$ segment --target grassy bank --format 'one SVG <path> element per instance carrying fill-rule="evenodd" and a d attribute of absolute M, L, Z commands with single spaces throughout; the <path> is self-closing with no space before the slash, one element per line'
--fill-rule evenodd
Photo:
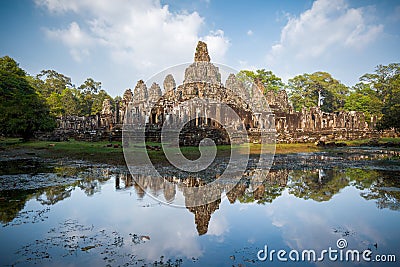
<path fill-rule="evenodd" d="M 0 141 L 0 150 L 9 150 L 26 154 L 47 158 L 67 158 L 77 160 L 93 161 L 94 162 L 114 164 L 125 164 L 121 143 L 113 142 L 113 147 L 106 147 L 110 142 L 86 142 L 73 140 L 61 142 L 37 141 L 20 142 L 18 139 L 4 139 Z M 114 145 L 118 145 L 119 146 L 114 148 Z"/>
<path fill-rule="evenodd" d="M 18 139 L 5 138 L 7 139 L 0 139 L 0 150 L 7 151 L 8 155 L 19 154 L 29 155 L 47 158 L 65 158 L 90 161 L 102 163 L 117 164 L 121 165 L 125 163 L 121 142 L 113 142 L 111 146 L 109 142 L 105 141 L 97 142 L 86 142 L 73 140 L 62 142 L 36 141 L 22 142 Z M 275 154 L 301 153 L 314 152 L 324 150 L 312 143 L 299 143 L 297 144 L 276 144 Z M 258 154 L 265 148 L 265 151 L 273 151 L 273 148 L 264 147 L 259 144 L 247 144 L 236 147 L 243 153 L 246 153 L 247 146 L 252 154 Z M 200 154 L 197 147 L 182 147 L 181 151 L 187 158 L 192 159 L 198 158 Z M 155 150 L 148 150 L 148 153 L 153 162 L 162 162 L 166 160 L 163 152 Z M 217 146 L 217 154 L 221 156 L 230 156 L 230 145 Z M 365 140 L 357 140 L 344 142 L 349 146 L 361 146 L 366 144 L 371 140 L 367 139 Z M 378 142 L 383 143 L 391 142 L 400 144 L 400 138 L 383 138 Z M 161 144 L 155 143 L 147 143 L 156 149 Z M 128 149 L 135 154 L 135 150 L 141 150 L 133 146 Z M 165 149 L 174 149 L 167 147 Z"/>
<path fill-rule="evenodd" d="M 367 143 L 371 141 L 371 139 L 360 139 L 362 140 L 357 140 L 345 141 L 345 143 L 349 146 L 363 146 L 367 144 Z M 378 141 L 379 144 L 384 144 L 389 143 L 400 144 L 400 138 L 382 137 L 384 138 L 380 138 Z"/>

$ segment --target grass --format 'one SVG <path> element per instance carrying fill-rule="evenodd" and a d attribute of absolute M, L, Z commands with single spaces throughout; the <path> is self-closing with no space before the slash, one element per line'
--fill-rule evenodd
<path fill-rule="evenodd" d="M 111 147 L 107 147 L 108 142 L 104 141 L 98 142 L 90 142 L 76 141 L 74 140 L 61 142 L 39 141 L 34 141 L 22 142 L 17 139 L 7 139 L 9 138 L 0 140 L 0 149 L 5 150 L 19 150 L 26 151 L 25 154 L 34 154 L 40 157 L 51 158 L 67 158 L 79 160 L 84 160 L 96 162 L 115 164 L 124 164 L 125 160 L 122 151 L 121 142 L 113 142 L 113 146 L 118 144 L 118 148 Z"/>
<path fill-rule="evenodd" d="M 14 150 L 24 154 L 34 155 L 46 158 L 65 158 L 103 163 L 116 164 L 121 165 L 125 164 L 125 160 L 122 147 L 120 142 L 112 142 L 113 147 L 106 147 L 110 143 L 106 141 L 94 142 L 88 142 L 71 140 L 62 142 L 36 141 L 22 142 L 16 138 L 4 138 L 0 140 L 0 150 Z M 275 154 L 280 154 L 299 153 L 316 152 L 324 149 L 319 147 L 312 143 L 296 143 L 294 144 L 276 144 Z M 273 146 L 269 145 L 254 144 L 250 143 L 236 146 L 232 146 L 237 149 L 242 153 L 246 153 L 246 148 L 250 148 L 250 154 L 258 154 L 262 152 L 267 153 L 274 150 Z M 180 147 L 181 151 L 184 156 L 192 160 L 197 159 L 200 155 L 198 147 Z M 167 162 L 163 151 L 149 150 L 147 152 L 150 158 L 154 162 Z M 223 145 L 217 147 L 217 155 L 222 156 L 229 156 L 231 152 L 231 145 Z M 344 142 L 350 146 L 361 146 L 367 143 L 370 139 L 354 140 Z M 383 138 L 378 141 L 381 143 L 389 142 L 400 143 L 400 138 Z M 130 146 L 127 151 L 133 153 L 143 151 L 140 147 Z M 161 146 L 161 144 L 149 142 L 147 144 L 153 146 Z M 166 147 L 164 149 L 173 151 L 174 148 Z M 119 145 L 115 149 L 114 145 Z"/>
<path fill-rule="evenodd" d="M 363 139 L 359 140 L 355 140 L 345 141 L 345 143 L 349 146 L 360 146 L 364 145 L 368 142 L 372 140 L 370 139 Z M 386 143 L 390 142 L 398 144 L 400 144 L 400 138 L 384 137 L 383 137 L 378 140 L 380 144 L 381 143 Z"/>

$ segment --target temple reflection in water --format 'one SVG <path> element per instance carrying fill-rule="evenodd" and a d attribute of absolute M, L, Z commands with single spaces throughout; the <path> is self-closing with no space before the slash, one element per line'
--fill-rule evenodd
<path fill-rule="evenodd" d="M 58 166 L 49 169 L 49 173 L 31 174 L 30 179 L 32 184 L 37 182 L 38 177 L 44 178 L 48 181 L 64 178 L 66 183 L 48 186 L 35 190 L 30 189 L 30 183 L 24 182 L 25 190 L 10 190 L 2 191 L 2 201 L 0 201 L 0 222 L 6 224 L 19 222 L 24 215 L 20 213 L 30 199 L 35 199 L 43 205 L 54 205 L 71 197 L 75 188 L 80 188 L 84 194 L 91 196 L 101 191 L 104 184 L 110 180 L 114 180 L 116 191 L 134 191 L 136 196 L 140 199 L 145 199 L 146 192 L 163 201 L 172 205 L 179 201 L 186 203 L 186 209 L 193 214 L 198 234 L 203 235 L 207 233 L 211 217 L 221 206 L 221 197 L 225 196 L 230 203 L 256 203 L 261 205 L 271 203 L 285 192 L 299 199 L 328 202 L 343 189 L 349 186 L 357 188 L 361 197 L 367 200 L 374 200 L 378 209 L 400 210 L 400 199 L 399 182 L 397 178 L 398 172 L 387 170 L 372 170 L 357 168 L 302 169 L 292 170 L 282 168 L 270 170 L 259 184 L 252 183 L 250 178 L 255 170 L 249 170 L 236 185 L 220 183 L 207 193 L 217 195 L 214 201 L 196 206 L 195 204 L 200 202 L 197 189 L 202 187 L 206 183 L 205 179 L 194 177 L 178 178 L 174 176 L 155 177 L 137 174 L 133 177 L 128 170 L 93 167 L 95 168 L 83 168 L 68 166 Z M 9 180 L 15 181 L 15 175 L 3 176 L 4 184 Z M 75 176 L 80 180 L 66 179 Z"/>
<path fill-rule="evenodd" d="M 376 199 L 378 209 L 387 208 L 393 210 L 400 210 L 399 200 L 400 196 L 399 191 L 389 192 L 384 188 L 398 182 L 392 180 L 389 173 L 381 171 L 366 171 L 359 169 L 324 169 L 302 170 L 290 170 L 270 170 L 263 182 L 255 187 L 245 175 L 232 189 L 232 185 L 220 186 L 215 186 L 210 194 L 218 194 L 222 196 L 215 201 L 197 206 L 193 205 L 198 201 L 195 189 L 206 184 L 201 178 L 189 177 L 181 180 L 174 177 L 165 177 L 165 180 L 150 176 L 138 175 L 134 177 L 129 173 L 121 173 L 116 176 L 116 189 L 121 190 L 133 188 L 139 198 L 143 198 L 146 190 L 158 198 L 162 196 L 167 203 L 173 203 L 179 193 L 185 198 L 185 203 L 188 203 L 187 208 L 193 214 L 198 234 L 202 235 L 207 233 L 210 220 L 213 213 L 220 208 L 221 197 L 226 196 L 231 205 L 238 201 L 242 203 L 253 203 L 262 204 L 271 203 L 286 190 L 290 194 L 303 199 L 311 199 L 319 202 L 328 201 L 342 189 L 351 184 L 365 191 L 360 194 L 364 199 Z M 145 186 L 145 188 L 141 188 L 136 181 Z"/>
<path fill-rule="evenodd" d="M 134 178 L 130 173 L 122 173 L 116 176 L 115 185 L 117 190 L 124 190 L 133 187 L 139 198 L 143 198 L 147 190 L 155 197 L 163 196 L 164 200 L 169 203 L 173 202 L 178 192 L 182 193 L 185 199 L 185 203 L 188 203 L 187 208 L 190 212 L 194 214 L 196 227 L 199 235 L 207 234 L 208 227 L 212 214 L 219 208 L 221 201 L 221 196 L 217 200 L 210 203 L 199 205 L 193 205 L 200 201 L 196 193 L 196 189 L 206 184 L 201 178 L 190 177 L 183 179 L 178 179 L 174 177 L 166 177 L 165 180 L 154 177 L 137 174 Z M 220 186 L 213 186 L 209 194 L 216 194 L 220 196 L 226 195 L 230 203 L 235 203 L 236 201 L 245 202 L 256 201 L 260 203 L 270 202 L 278 196 L 288 183 L 288 177 L 289 171 L 285 170 L 269 171 L 265 181 L 257 186 L 255 190 L 252 188 L 252 184 L 246 179 L 241 179 L 239 183 L 231 189 L 232 185 Z M 143 185 L 145 189 L 138 185 L 139 184 Z"/>

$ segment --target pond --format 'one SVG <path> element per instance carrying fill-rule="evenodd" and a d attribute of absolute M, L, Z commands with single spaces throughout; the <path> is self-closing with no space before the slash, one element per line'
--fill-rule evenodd
<path fill-rule="evenodd" d="M 396 262 L 377 262 L 378 258 L 387 261 L 400 260 L 400 174 L 399 151 L 368 148 L 340 148 L 327 152 L 276 155 L 273 165 L 265 181 L 253 191 L 247 180 L 242 180 L 228 192 L 222 192 L 222 198 L 200 206 L 176 207 L 174 203 L 189 201 L 190 195 L 186 192 L 187 185 L 201 182 L 202 178 L 172 178 L 174 183 L 164 183 L 150 176 L 131 175 L 126 167 L 105 165 L 71 160 L 53 161 L 34 158 L 2 159 L 0 170 L 0 262 L 2 266 L 170 266 L 256 266 L 260 265 L 309 266 L 352 266 L 367 265 L 396 266 Z M 360 260 L 346 258 L 350 251 L 359 251 Z M 135 181 L 139 181 L 147 187 L 142 189 Z"/>

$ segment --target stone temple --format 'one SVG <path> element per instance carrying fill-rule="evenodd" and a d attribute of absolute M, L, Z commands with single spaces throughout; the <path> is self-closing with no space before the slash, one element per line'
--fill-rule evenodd
<path fill-rule="evenodd" d="M 122 119 L 126 125 L 135 125 L 135 127 L 145 127 L 147 140 L 161 142 L 161 131 L 163 127 L 173 130 L 180 128 L 179 139 L 181 145 L 198 145 L 200 141 L 207 137 L 212 139 L 216 144 L 228 144 L 232 142 L 246 142 L 248 138 L 243 133 L 250 132 L 252 139 L 260 138 L 260 133 L 275 133 L 274 114 L 270 112 L 267 103 L 263 97 L 259 87 L 254 86 L 249 89 L 232 74 L 227 79 L 224 86 L 221 80 L 220 69 L 211 63 L 206 44 L 200 41 L 196 49 L 194 62 L 185 69 L 183 84 L 177 86 L 174 77 L 170 74 L 166 76 L 163 83 L 164 94 L 157 83 L 153 83 L 149 89 L 142 80 L 138 82 L 132 95 L 130 90 L 124 94 L 130 101 L 126 101 Z M 231 136 L 227 136 L 230 131 Z M 252 98 L 248 97 L 251 93 Z"/>
<path fill-rule="evenodd" d="M 63 117 L 58 120 L 59 127 L 57 131 L 58 135 L 83 139 L 120 139 L 122 130 L 124 124 L 134 124 L 145 128 L 147 140 L 160 141 L 161 128 L 182 123 L 186 123 L 180 132 L 180 145 L 197 145 L 199 141 L 206 137 L 212 138 L 216 144 L 225 144 L 234 141 L 261 142 L 260 137 L 265 132 L 268 136 L 275 135 L 277 143 L 308 142 L 314 142 L 321 139 L 328 140 L 343 140 L 365 138 L 369 138 L 377 134 L 374 130 L 375 121 L 367 122 L 363 113 L 354 111 L 346 112 L 328 113 L 324 112 L 318 107 L 295 112 L 290 105 L 286 91 L 282 89 L 278 92 L 269 91 L 263 96 L 265 89 L 260 81 L 256 81 L 250 86 L 238 79 L 232 73 L 222 82 L 219 68 L 210 62 L 207 46 L 204 42 L 199 41 L 195 51 L 194 62 L 185 69 L 182 85 L 177 85 L 174 77 L 170 74 L 166 75 L 161 85 L 156 83 L 147 84 L 142 80 L 138 81 L 133 91 L 129 88 L 123 93 L 122 101 L 112 106 L 109 100 L 104 100 L 102 112 L 96 116 L 88 117 Z M 248 140 L 243 140 L 242 136 L 237 137 L 233 136 L 228 137 L 227 131 L 235 132 L 246 131 L 248 135 Z M 230 108 L 239 116 L 234 119 L 226 115 Z M 199 102 L 189 102 L 193 99 L 202 99 L 207 101 Z"/>

